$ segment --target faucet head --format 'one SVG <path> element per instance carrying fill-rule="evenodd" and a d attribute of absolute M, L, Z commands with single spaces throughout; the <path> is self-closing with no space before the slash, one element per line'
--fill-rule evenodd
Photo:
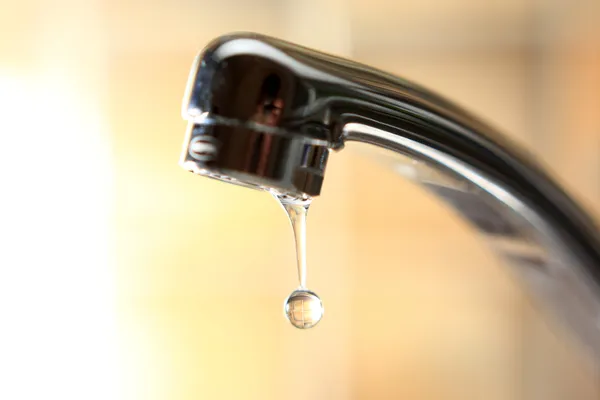
<path fill-rule="evenodd" d="M 320 192 L 330 144 L 328 127 L 318 118 L 309 118 L 305 108 L 311 96 L 311 87 L 295 72 L 290 64 L 292 59 L 284 50 L 285 43 L 258 35 L 248 34 L 238 34 L 219 38 L 208 45 L 196 58 L 191 71 L 184 99 L 182 113 L 188 124 L 187 132 L 182 151 L 180 163 L 183 168 L 198 174 L 240 185 L 301 197 L 317 196 Z"/>

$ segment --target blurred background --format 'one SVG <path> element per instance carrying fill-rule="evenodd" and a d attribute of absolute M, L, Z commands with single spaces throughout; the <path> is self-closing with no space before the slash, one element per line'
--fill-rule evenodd
<path fill-rule="evenodd" d="M 357 60 L 422 83 L 477 113 L 535 152 L 564 186 L 596 217 L 600 209 L 600 2 L 556 0 L 451 1 L 319 0 L 124 1 L 108 0 L 3 1 L 0 14 L 0 165 L 2 169 L 0 283 L 0 397 L 4 399 L 400 399 L 600 399 L 599 370 L 561 327 L 545 317 L 467 225 L 427 193 L 396 176 L 355 145 L 331 156 L 322 195 L 313 202 L 308 221 L 308 286 L 322 296 L 327 312 L 319 326 L 307 332 L 294 329 L 282 315 L 282 302 L 297 284 L 293 238 L 285 215 L 270 195 L 203 179 L 182 170 L 177 164 L 185 127 L 179 108 L 192 58 L 212 37 L 233 31 L 256 31 Z"/>

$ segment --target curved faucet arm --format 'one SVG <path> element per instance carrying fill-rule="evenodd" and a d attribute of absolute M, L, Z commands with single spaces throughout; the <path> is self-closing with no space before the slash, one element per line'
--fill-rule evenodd
<path fill-rule="evenodd" d="M 521 275 L 532 290 L 575 330 L 600 355 L 600 236 L 595 222 L 524 151 L 490 127 L 452 103 L 417 85 L 369 67 L 272 38 L 253 34 L 236 34 L 214 40 L 195 61 L 184 101 L 183 116 L 191 122 L 188 140 L 209 137 L 219 144 L 218 156 L 206 163 L 184 148 L 182 163 L 188 169 L 221 179 L 224 174 L 242 184 L 306 195 L 318 195 L 327 160 L 325 148 L 341 149 L 347 140 L 364 142 L 389 149 L 417 161 L 410 175 L 459 211 Z M 233 163 L 240 157 L 258 162 Z M 299 169 L 303 172 L 301 183 L 297 178 Z M 254 165 L 273 165 L 269 170 Z"/>

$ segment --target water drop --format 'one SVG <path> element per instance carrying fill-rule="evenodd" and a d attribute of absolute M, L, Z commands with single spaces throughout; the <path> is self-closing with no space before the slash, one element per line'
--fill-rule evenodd
<path fill-rule="evenodd" d="M 299 286 L 286 300 L 284 306 L 285 315 L 294 326 L 301 329 L 306 329 L 315 326 L 322 318 L 324 310 L 321 300 L 315 293 L 307 289 L 306 284 L 307 269 L 306 266 L 306 218 L 312 198 L 298 198 L 277 193 L 273 193 L 276 198 L 280 203 L 288 216 L 293 229 L 296 247 L 298 277 L 299 281 Z"/>
<path fill-rule="evenodd" d="M 311 328 L 317 324 L 321 319 L 324 313 L 324 308 L 320 299 L 315 293 L 305 289 L 298 289 L 290 294 L 290 295 L 286 300 L 284 306 L 285 315 L 292 325 L 300 329 L 306 329 Z"/>

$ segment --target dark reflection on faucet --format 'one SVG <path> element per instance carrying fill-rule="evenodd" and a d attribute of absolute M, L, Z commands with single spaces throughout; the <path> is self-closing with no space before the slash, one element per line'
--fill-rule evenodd
<path fill-rule="evenodd" d="M 271 74 L 264 79 L 260 92 L 255 114 L 251 119 L 255 122 L 270 126 L 277 126 L 280 119 L 284 103 L 282 98 L 279 97 L 281 86 L 281 79 L 275 74 Z"/>
<path fill-rule="evenodd" d="M 281 116 L 284 103 L 282 98 L 279 97 L 281 86 L 281 79 L 275 74 L 270 74 L 263 81 L 257 102 L 255 114 L 251 117 L 251 121 L 264 125 L 271 126 L 277 126 Z M 273 136 L 269 135 L 258 135 L 254 137 L 252 145 L 259 149 L 260 158 L 256 167 L 256 171 L 261 174 L 267 174 L 268 163 L 270 151 L 273 145 Z"/>

